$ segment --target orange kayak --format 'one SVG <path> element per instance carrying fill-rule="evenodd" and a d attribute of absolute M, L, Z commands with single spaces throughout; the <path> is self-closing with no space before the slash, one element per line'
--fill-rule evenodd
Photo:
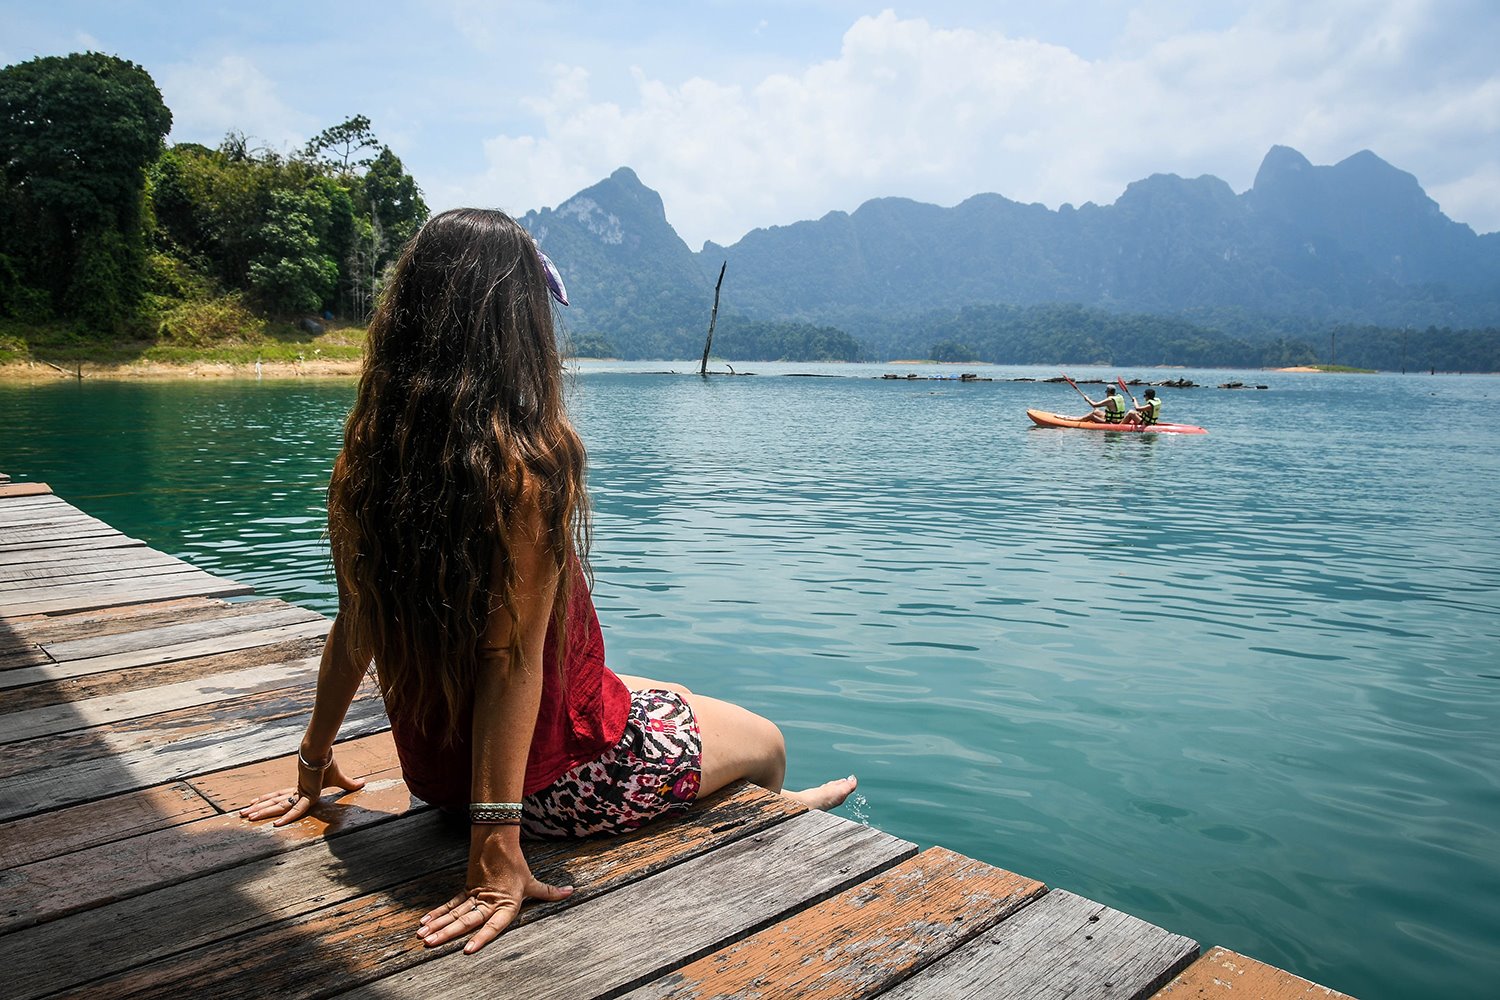
<path fill-rule="evenodd" d="M 1193 425 L 1166 423 L 1147 425 L 1083 421 L 1044 411 L 1028 409 L 1027 416 L 1039 427 L 1063 428 L 1130 433 L 1148 432 L 1186 434 L 1207 434 L 1204 428 Z"/>

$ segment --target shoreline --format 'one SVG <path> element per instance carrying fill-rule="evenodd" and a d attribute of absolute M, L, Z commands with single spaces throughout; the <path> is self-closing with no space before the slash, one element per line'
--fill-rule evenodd
<path fill-rule="evenodd" d="M 24 383 L 66 380 L 81 380 L 124 381 L 214 380 L 241 380 L 311 378 L 348 378 L 358 376 L 363 365 L 360 359 L 316 358 L 311 360 L 246 363 L 211 361 L 176 363 L 142 361 L 116 365 L 85 363 L 71 371 L 42 362 L 15 362 L 0 364 L 0 383 Z"/>
<path fill-rule="evenodd" d="M 122 364 L 84 363 L 72 370 L 38 361 L 0 362 L 0 384 L 21 384 L 77 380 L 80 368 L 82 380 L 117 381 L 209 381 L 226 380 L 355 378 L 362 372 L 362 358 L 313 358 L 288 361 L 234 362 L 208 360 L 177 363 L 154 361 L 135 361 Z M 1243 369 L 1227 368 L 1212 370 L 1281 373 L 1334 374 L 1312 366 Z M 962 367 L 959 363 L 925 362 L 914 360 L 895 360 L 883 364 L 908 366 L 923 365 Z M 1145 366 L 1149 370 L 1176 370 L 1181 366 Z M 578 358 L 569 361 L 608 361 L 617 359 Z M 986 363 L 980 367 L 1018 367 L 1014 366 L 993 366 Z"/>

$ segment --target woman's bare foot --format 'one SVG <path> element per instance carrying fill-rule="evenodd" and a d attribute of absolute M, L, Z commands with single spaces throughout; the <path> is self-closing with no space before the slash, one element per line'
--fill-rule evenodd
<path fill-rule="evenodd" d="M 857 786 L 857 778 L 851 775 L 846 778 L 835 779 L 818 786 L 801 791 L 789 792 L 784 790 L 784 794 L 811 808 L 825 810 L 835 808 L 844 802 Z"/>

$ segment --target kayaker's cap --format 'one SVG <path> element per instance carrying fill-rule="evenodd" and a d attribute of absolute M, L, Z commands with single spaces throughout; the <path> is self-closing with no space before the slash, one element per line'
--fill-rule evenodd
<path fill-rule="evenodd" d="M 1156 394 L 1154 389 L 1147 389 L 1145 392 L 1145 398 L 1154 398 Z"/>
<path fill-rule="evenodd" d="M 1106 387 L 1106 394 L 1111 395 L 1115 394 L 1116 389 L 1112 385 Z"/>

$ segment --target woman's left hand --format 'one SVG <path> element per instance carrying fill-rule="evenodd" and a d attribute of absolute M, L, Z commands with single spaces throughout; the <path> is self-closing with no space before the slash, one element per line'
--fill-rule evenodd
<path fill-rule="evenodd" d="M 241 817 L 253 821 L 275 818 L 274 826 L 279 827 L 295 822 L 307 815 L 320 800 L 323 788 L 333 786 L 345 791 L 357 791 L 365 786 L 365 779 L 347 777 L 331 754 L 326 765 L 319 767 L 306 767 L 299 753 L 298 766 L 298 785 L 265 793 L 240 810 Z"/>

